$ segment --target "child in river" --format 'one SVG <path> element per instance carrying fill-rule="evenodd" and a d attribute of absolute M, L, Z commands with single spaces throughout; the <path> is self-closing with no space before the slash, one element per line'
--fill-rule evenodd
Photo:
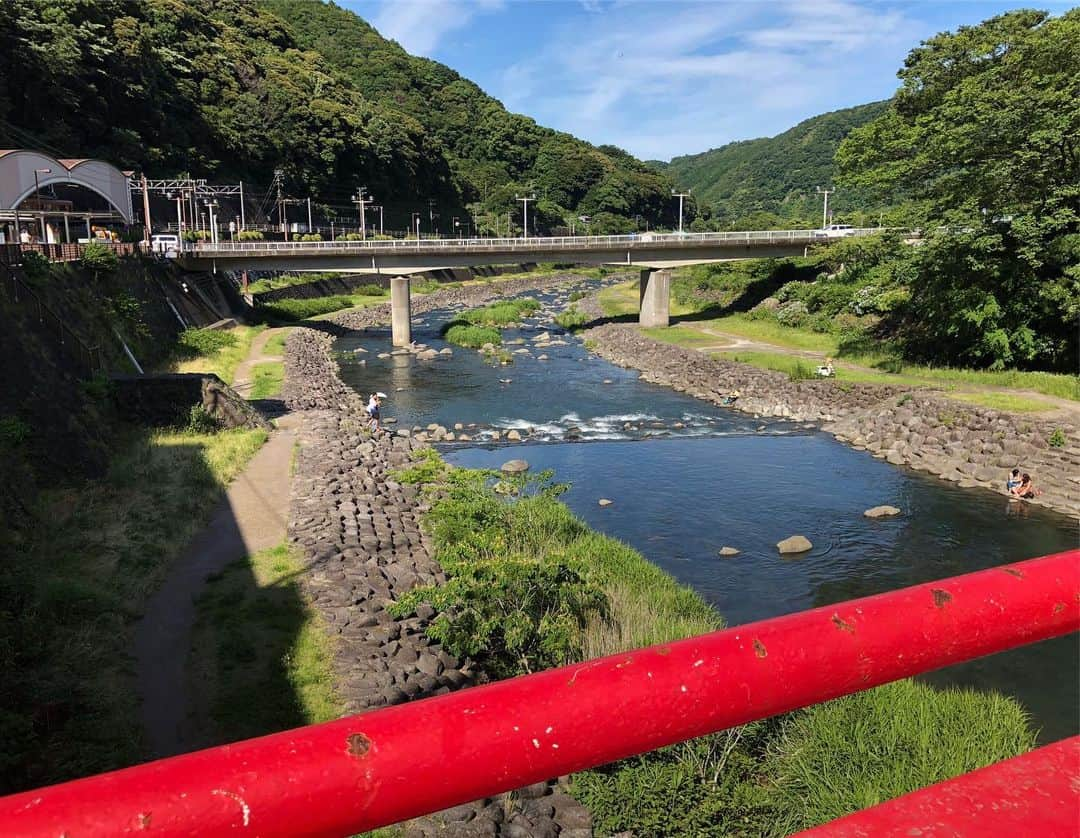
<path fill-rule="evenodd" d="M 377 432 L 380 428 L 379 420 L 380 418 L 380 399 L 378 393 L 371 393 L 366 410 L 372 421 L 372 430 Z"/>

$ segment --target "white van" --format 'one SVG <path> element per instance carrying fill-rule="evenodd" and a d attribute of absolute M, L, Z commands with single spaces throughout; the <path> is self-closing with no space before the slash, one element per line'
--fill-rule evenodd
<path fill-rule="evenodd" d="M 852 225 L 844 224 L 831 224 L 824 228 L 815 232 L 815 238 L 836 238 L 847 237 L 855 235 L 855 229 Z"/>
<path fill-rule="evenodd" d="M 154 234 L 151 238 L 151 251 L 154 253 L 159 253 L 164 255 L 168 258 L 175 258 L 177 252 L 181 249 L 179 236 L 174 234 Z"/>

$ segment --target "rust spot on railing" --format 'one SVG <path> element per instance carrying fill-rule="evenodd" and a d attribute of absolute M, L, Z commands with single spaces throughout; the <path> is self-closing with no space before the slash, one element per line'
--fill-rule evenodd
<path fill-rule="evenodd" d="M 140 830 L 148 830 L 151 824 L 152 817 L 151 813 L 140 813 L 138 816 L 138 823 Z"/>
<path fill-rule="evenodd" d="M 753 646 L 755 654 L 758 658 L 765 658 L 767 655 L 767 650 L 764 644 L 759 639 L 755 638 L 753 642 Z"/>
<path fill-rule="evenodd" d="M 854 634 L 855 630 L 854 626 L 842 619 L 838 613 L 834 613 L 831 619 L 836 628 L 849 633 Z"/>
<path fill-rule="evenodd" d="M 347 741 L 347 752 L 352 756 L 359 757 L 366 755 L 370 749 L 371 745 L 371 741 L 364 733 L 355 733 L 348 736 Z"/>
<path fill-rule="evenodd" d="M 1058 602 L 1054 605 L 1053 610 L 1053 614 L 1057 615 L 1061 613 L 1065 610 L 1065 603 Z"/>
<path fill-rule="evenodd" d="M 1024 579 L 1024 573 L 1013 568 L 1006 567 L 1001 569 L 1006 573 L 1020 579 Z"/>
<path fill-rule="evenodd" d="M 932 593 L 935 606 L 939 608 L 944 608 L 952 599 L 952 595 L 948 592 L 942 589 L 932 589 Z"/>

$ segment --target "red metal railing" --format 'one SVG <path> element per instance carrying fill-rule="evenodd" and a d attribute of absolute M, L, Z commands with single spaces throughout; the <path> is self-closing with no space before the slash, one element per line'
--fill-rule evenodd
<path fill-rule="evenodd" d="M 0 834 L 80 838 L 150 830 L 159 835 L 219 834 L 244 827 L 261 836 L 344 835 L 374 828 L 787 711 L 958 662 L 1076 631 L 1080 626 L 1080 551 L 1071 551 L 591 661 L 318 725 L 211 749 L 0 799 Z M 1033 823 L 1040 823 L 1036 799 L 1028 798 Z"/>

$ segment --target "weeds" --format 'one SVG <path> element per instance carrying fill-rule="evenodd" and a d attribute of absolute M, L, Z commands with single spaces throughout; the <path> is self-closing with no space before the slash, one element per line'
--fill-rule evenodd
<path fill-rule="evenodd" d="M 1049 446 L 1056 448 L 1063 448 L 1067 443 L 1067 438 L 1062 428 L 1056 428 L 1047 439 Z"/>

